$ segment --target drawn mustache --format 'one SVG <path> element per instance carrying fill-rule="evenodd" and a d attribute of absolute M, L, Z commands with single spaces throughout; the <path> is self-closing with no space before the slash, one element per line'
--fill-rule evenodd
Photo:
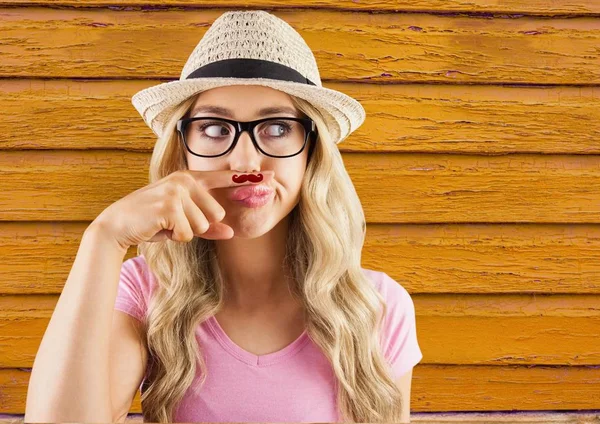
<path fill-rule="evenodd" d="M 258 175 L 251 174 L 239 175 L 235 174 L 237 175 L 233 175 L 232 180 L 237 183 L 243 183 L 247 181 L 255 182 L 259 182 L 263 180 L 263 175 L 261 174 L 256 174 Z"/>

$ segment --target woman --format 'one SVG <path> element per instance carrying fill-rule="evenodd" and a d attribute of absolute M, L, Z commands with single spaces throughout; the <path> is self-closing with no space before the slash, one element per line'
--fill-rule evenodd
<path fill-rule="evenodd" d="M 414 307 L 408 292 L 385 273 L 360 267 L 365 228 L 364 212 L 336 145 L 364 122 L 364 111 L 357 101 L 345 95 L 322 87 L 313 54 L 297 32 L 280 19 L 264 11 L 237 11 L 225 13 L 212 24 L 186 63 L 179 80 L 142 90 L 133 97 L 133 103 L 158 138 L 150 163 L 150 182 L 155 183 L 181 170 L 237 173 L 233 177 L 273 175 L 250 188 L 215 187 L 209 191 L 225 212 L 224 218 L 212 220 L 209 229 L 186 237 L 165 230 L 162 241 L 145 240 L 138 243 L 138 255 L 122 264 L 115 308 L 129 315 L 115 315 L 115 322 L 127 323 L 139 330 L 140 356 L 120 346 L 118 324 L 114 327 L 111 340 L 111 400 L 120 421 L 126 416 L 143 370 L 142 405 L 145 422 L 247 421 L 258 422 L 408 422 L 411 369 L 423 358 L 416 339 Z M 133 236 L 122 235 L 119 243 L 125 247 L 136 244 Z M 117 218 L 114 207 L 103 212 L 106 223 Z"/>

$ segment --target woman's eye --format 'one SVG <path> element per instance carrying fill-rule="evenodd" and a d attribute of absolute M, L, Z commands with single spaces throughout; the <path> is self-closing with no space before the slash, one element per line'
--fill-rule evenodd
<path fill-rule="evenodd" d="M 205 127 L 204 128 L 204 132 L 207 136 L 212 137 L 219 137 L 229 135 L 229 131 L 226 127 L 219 125 L 212 124 Z"/>
<path fill-rule="evenodd" d="M 267 134 L 270 136 L 278 137 L 286 134 L 287 128 L 284 124 L 273 124 L 269 126 Z M 271 129 L 274 128 L 272 132 Z"/>

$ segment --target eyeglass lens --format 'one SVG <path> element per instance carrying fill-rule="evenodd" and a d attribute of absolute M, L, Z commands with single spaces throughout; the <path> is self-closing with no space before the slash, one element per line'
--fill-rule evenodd
<path fill-rule="evenodd" d="M 283 156 L 294 155 L 302 149 L 305 139 L 305 129 L 301 122 L 279 118 L 262 122 L 254 127 L 254 137 L 260 148 L 268 154 L 275 156 Z M 218 155 L 223 153 L 232 145 L 236 130 L 232 124 L 214 119 L 199 119 L 188 122 L 185 131 L 185 139 L 188 146 L 194 153 L 207 156 Z"/>

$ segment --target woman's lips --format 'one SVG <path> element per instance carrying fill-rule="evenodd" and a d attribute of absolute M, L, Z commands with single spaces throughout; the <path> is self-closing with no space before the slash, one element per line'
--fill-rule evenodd
<path fill-rule="evenodd" d="M 237 200 L 238 203 L 251 208 L 256 208 L 261 207 L 265 205 L 270 202 L 273 197 L 270 193 L 265 195 L 256 196 L 258 195 L 253 195 L 242 200 Z"/>
<path fill-rule="evenodd" d="M 273 193 L 273 189 L 270 186 L 262 185 L 248 185 L 237 188 L 231 192 L 230 197 L 231 200 L 237 200 L 239 201 L 251 198 L 267 198 Z"/>

